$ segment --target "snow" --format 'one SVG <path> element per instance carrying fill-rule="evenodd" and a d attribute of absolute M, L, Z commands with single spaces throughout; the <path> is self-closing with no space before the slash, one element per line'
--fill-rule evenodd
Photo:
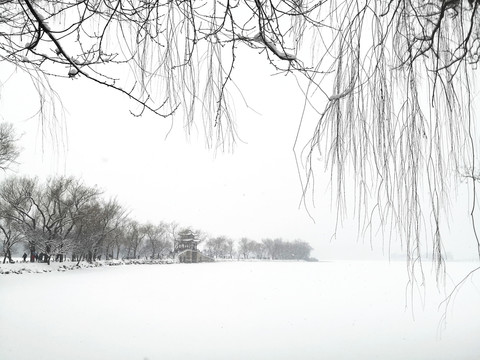
<path fill-rule="evenodd" d="M 425 287 L 414 286 L 414 301 L 410 296 L 405 264 L 401 262 L 315 262 L 219 262 L 199 264 L 140 265 L 85 268 L 72 271 L 0 275 L 0 360 L 46 359 L 113 359 L 117 360 L 198 359 L 480 359 L 480 273 L 465 282 L 448 309 L 446 328 L 440 320 L 445 308 L 437 308 L 447 291 L 478 263 L 451 263 L 448 267 L 450 273 L 445 289 L 436 287 L 433 274 L 426 270 L 427 280 Z"/>
<path fill-rule="evenodd" d="M 84 261 L 77 263 L 76 261 L 72 262 L 68 260 L 64 262 L 56 262 L 52 261 L 50 265 L 42 262 L 38 262 L 30 263 L 29 261 L 25 262 L 17 258 L 13 258 L 14 262 L 0 265 L 0 274 L 12 274 L 35 273 L 41 273 L 58 271 L 79 270 L 77 269 L 107 266 L 130 265 L 148 264 L 152 265 L 165 264 L 169 264 L 173 263 L 173 259 L 153 260 L 141 259 L 97 261 L 90 263 Z"/>

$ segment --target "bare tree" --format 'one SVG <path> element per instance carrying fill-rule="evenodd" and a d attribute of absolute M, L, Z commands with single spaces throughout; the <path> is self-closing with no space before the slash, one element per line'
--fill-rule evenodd
<path fill-rule="evenodd" d="M 220 236 L 218 237 L 211 238 L 206 241 L 205 247 L 205 251 L 211 256 L 215 258 L 222 258 L 231 257 L 233 252 L 233 240 L 232 242 L 225 236 Z"/>
<path fill-rule="evenodd" d="M 172 222 L 168 224 L 167 223 L 166 227 L 168 234 L 169 238 L 172 242 L 176 240 L 179 232 L 181 231 L 180 225 L 179 224 L 175 222 Z"/>
<path fill-rule="evenodd" d="M 141 250 L 143 250 L 144 242 L 147 234 L 145 230 L 145 226 L 143 226 L 136 221 L 132 220 L 128 220 L 127 223 L 125 241 L 126 239 L 127 250 L 126 257 L 129 259 L 137 259 L 141 254 Z"/>
<path fill-rule="evenodd" d="M 274 259 L 276 254 L 275 249 L 274 241 L 271 239 L 262 239 L 262 243 L 265 249 L 266 256 L 270 259 Z"/>
<path fill-rule="evenodd" d="M 14 163 L 19 154 L 18 146 L 16 145 L 17 139 L 12 125 L 7 123 L 0 123 L 0 169 L 5 170 L 13 163 Z"/>
<path fill-rule="evenodd" d="M 226 252 L 226 256 L 230 259 L 232 259 L 234 258 L 235 246 L 233 239 L 227 238 L 226 240 L 226 244 L 225 248 Z"/>
<path fill-rule="evenodd" d="M 58 254 L 62 257 L 69 250 L 73 249 L 73 231 L 78 224 L 82 221 L 86 223 L 85 218 L 92 216 L 97 205 L 98 197 L 101 193 L 99 189 L 86 186 L 79 180 L 72 178 L 66 178 L 60 177 L 49 179 L 46 184 L 44 190 L 38 193 L 38 197 L 32 197 L 31 200 L 35 208 L 36 213 L 43 240 L 43 246 L 42 250 L 46 253 L 47 261 L 50 264 L 50 259 L 53 254 Z"/>
<path fill-rule="evenodd" d="M 248 259 L 251 251 L 251 240 L 249 240 L 249 239 L 244 237 L 240 239 L 238 247 L 238 253 L 240 257 L 240 254 L 243 258 L 244 259 Z"/>
<path fill-rule="evenodd" d="M 12 261 L 12 251 L 17 244 L 23 241 L 23 235 L 21 231 L 16 223 L 10 220 L 2 219 L 0 217 L 0 226 L 2 241 L 2 252 L 4 256 L 3 263 L 5 264 L 7 257 L 11 263 Z"/>
<path fill-rule="evenodd" d="M 111 199 L 109 200 L 100 202 L 101 206 L 101 210 L 99 220 L 100 227 L 99 228 L 101 236 L 101 241 L 102 247 L 105 252 L 105 258 L 108 259 L 111 249 L 109 248 L 113 245 L 116 236 L 115 232 L 120 227 L 127 215 L 126 209 L 115 199 Z"/>
<path fill-rule="evenodd" d="M 357 0 L 349 2 L 333 1 L 280 1 L 242 0 L 236 2 L 212 0 L 198 6 L 191 1 L 167 2 L 149 0 L 115 1 L 5 1 L 0 2 L 0 60 L 30 74 L 38 89 L 50 89 L 49 77 L 80 77 L 122 93 L 138 105 L 134 114 L 139 115 L 147 110 L 164 117 L 178 112 L 178 118 L 184 119 L 188 132 L 200 112 L 208 144 L 221 146 L 235 141 L 236 133 L 230 97 L 235 89 L 235 67 L 238 57 L 259 51 L 275 72 L 296 76 L 306 103 L 302 113 L 314 119 L 314 125 L 300 128 L 295 146 L 305 206 L 310 207 L 310 196 L 314 197 L 314 176 L 317 169 L 328 168 L 337 197 L 339 224 L 347 207 L 355 208 L 363 233 L 377 225 L 383 228 L 391 226 L 392 232 L 404 239 L 410 265 L 421 263 L 422 238 L 426 234 L 432 237 L 433 259 L 441 273 L 444 260 L 440 225 L 446 197 L 459 169 L 468 168 L 474 175 L 479 167 L 475 156 L 479 142 L 472 109 L 474 72 L 479 61 L 480 17 L 479 2 L 475 0 L 385 1 Z M 346 174 L 351 171 L 356 194 L 351 204 L 346 201 Z M 42 109 L 49 102 L 41 100 Z M 303 141 L 305 131 L 309 140 Z"/>
<path fill-rule="evenodd" d="M 168 238 L 168 225 L 164 223 L 161 223 L 157 225 L 147 224 L 144 226 L 146 246 L 146 250 L 150 255 L 151 259 L 161 258 L 171 251 L 172 247 L 172 242 Z"/>
<path fill-rule="evenodd" d="M 82 215 L 75 224 L 75 228 L 74 257 L 79 261 L 83 258 L 90 262 L 100 258 L 104 252 L 107 259 L 114 247 L 119 235 L 117 231 L 121 226 L 126 216 L 126 210 L 114 199 L 110 199 L 109 201 L 105 201 L 95 198 L 95 200 L 89 203 L 81 212 Z"/>
<path fill-rule="evenodd" d="M 10 177 L 3 181 L 0 186 L 0 217 L 5 221 L 9 223 L 17 223 L 21 228 L 30 249 L 30 261 L 35 261 L 35 256 L 37 247 L 40 243 L 40 239 L 37 235 L 40 231 L 38 226 L 37 217 L 32 200 L 33 196 L 38 192 L 39 185 L 37 179 L 32 179 L 25 177 Z"/>
<path fill-rule="evenodd" d="M 263 259 L 266 257 L 265 254 L 265 248 L 261 242 L 253 241 L 250 243 L 251 251 L 252 255 L 253 253 L 254 258 L 259 259 Z"/>
<path fill-rule="evenodd" d="M 126 238 L 127 224 L 128 222 L 126 218 L 123 218 L 118 225 L 110 234 L 112 250 L 112 256 L 118 261 L 122 252 L 126 246 L 127 242 Z"/>
<path fill-rule="evenodd" d="M 45 259 L 49 264 L 52 255 L 59 254 L 63 259 L 63 254 L 74 249 L 75 243 L 74 233 L 79 231 L 81 221 L 85 219 L 87 215 L 93 213 L 93 205 L 100 193 L 98 189 L 85 186 L 82 182 L 73 178 L 51 178 L 44 184 L 40 184 L 37 179 L 25 177 L 12 177 L 5 180 L 0 186 L 0 218 L 9 223 L 14 223 L 17 229 L 21 230 L 24 238 L 28 242 L 31 254 L 30 259 L 34 262 L 36 253 L 43 253 Z"/>
<path fill-rule="evenodd" d="M 309 260 L 310 258 L 310 254 L 313 249 L 310 244 L 304 241 L 300 240 L 295 240 L 292 245 L 292 258 L 298 260 Z"/>
<path fill-rule="evenodd" d="M 157 226 L 160 230 L 161 234 L 160 239 L 157 245 L 157 257 L 159 258 L 163 258 L 168 256 L 172 253 L 173 249 L 173 241 L 170 239 L 168 234 L 169 224 L 168 224 L 164 222 L 160 222 Z"/>
<path fill-rule="evenodd" d="M 0 123 L 0 169 L 5 170 L 15 161 L 19 154 L 18 148 L 16 144 L 17 139 L 12 125 L 7 123 Z M 3 236 L 2 247 L 2 251 L 4 255 L 3 264 L 7 258 L 11 261 L 11 252 L 14 246 L 22 240 L 23 238 L 22 234 L 15 222 L 11 218 L 3 219 L 0 214 L 0 228 Z"/>

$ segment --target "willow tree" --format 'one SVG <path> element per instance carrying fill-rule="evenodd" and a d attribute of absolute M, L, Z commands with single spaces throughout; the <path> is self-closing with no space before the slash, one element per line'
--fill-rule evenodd
<path fill-rule="evenodd" d="M 479 143 L 472 106 L 474 99 L 474 72 L 480 56 L 480 26 L 479 4 L 476 0 L 384 1 L 362 0 L 347 1 L 333 0 L 183 0 L 62 0 L 0 0 L 0 54 L 2 62 L 7 62 L 31 75 L 44 100 L 44 92 L 55 93 L 48 83 L 51 77 L 81 77 L 124 95 L 135 102 L 132 111 L 136 116 L 148 111 L 163 117 L 172 117 L 185 122 L 187 130 L 197 121 L 205 131 L 207 141 L 210 146 L 235 141 L 236 135 L 232 106 L 236 61 L 250 52 L 260 52 L 276 73 L 286 73 L 296 77 L 305 100 L 305 113 L 316 122 L 308 141 L 295 144 L 305 198 L 313 193 L 315 168 L 319 154 L 330 172 L 341 209 L 345 201 L 345 175 L 353 168 L 355 187 L 355 202 L 362 225 L 368 228 L 374 218 L 383 226 L 391 226 L 406 242 L 406 250 L 412 265 L 421 259 L 420 244 L 425 233 L 431 234 L 434 259 L 441 271 L 444 259 L 439 225 L 450 181 L 460 174 L 471 180 L 474 192 L 479 166 L 475 153 Z M 474 198 L 470 215 L 474 221 L 476 202 Z"/>

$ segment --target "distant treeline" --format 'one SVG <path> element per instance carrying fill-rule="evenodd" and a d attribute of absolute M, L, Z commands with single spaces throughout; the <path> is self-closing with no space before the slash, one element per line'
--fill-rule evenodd
<path fill-rule="evenodd" d="M 245 238 L 243 238 L 237 243 L 224 236 L 208 239 L 203 247 L 206 254 L 212 257 L 217 258 L 258 259 L 285 260 L 311 260 L 310 255 L 312 248 L 308 243 L 297 239 L 293 242 L 285 241 L 281 239 L 264 239 L 259 242 Z"/>
<path fill-rule="evenodd" d="M 305 242 L 298 240 L 290 242 L 279 239 L 265 239 L 260 242 L 243 238 L 237 242 L 225 236 L 211 237 L 201 230 L 181 227 L 176 223 L 159 222 L 158 224 L 141 223 L 129 217 L 128 211 L 115 199 L 105 199 L 101 190 L 96 187 L 87 186 L 81 180 L 71 177 L 55 177 L 41 183 L 37 178 L 15 176 L 6 179 L 0 185 L 0 234 L 2 245 L 3 262 L 11 260 L 13 251 L 25 251 L 27 261 L 43 261 L 49 263 L 53 260 L 62 261 L 67 258 L 78 262 L 83 260 L 91 262 L 100 259 L 137 259 L 141 258 L 162 259 L 173 256 L 173 241 L 184 231 L 188 229 L 193 231 L 200 242 L 200 248 L 208 255 L 215 258 L 244 259 L 309 259 L 312 248 Z"/>

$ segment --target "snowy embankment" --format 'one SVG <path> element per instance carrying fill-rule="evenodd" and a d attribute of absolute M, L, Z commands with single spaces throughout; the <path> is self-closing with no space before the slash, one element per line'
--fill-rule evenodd
<path fill-rule="evenodd" d="M 57 271 L 63 272 L 69 270 L 75 270 L 89 268 L 93 268 L 105 266 L 132 265 L 151 265 L 170 264 L 174 262 L 170 259 L 162 260 L 149 260 L 141 259 L 137 260 L 133 259 L 134 260 L 117 260 L 95 261 L 91 263 L 84 261 L 78 262 L 80 263 L 67 261 L 63 262 L 51 262 L 51 264 L 36 262 L 32 263 L 28 262 L 24 262 L 17 260 L 13 263 L 0 264 L 0 275 L 33 273 L 45 273 Z"/>
<path fill-rule="evenodd" d="M 450 275 L 445 288 L 437 289 L 433 277 L 428 272 L 426 287 L 414 287 L 414 292 L 420 291 L 411 300 L 404 263 L 362 262 L 307 263 L 303 262 L 229 262 L 225 263 L 181 264 L 166 266 L 134 266 L 102 267 L 65 272 L 0 276 L 0 360 L 52 359 L 84 360 L 227 359 L 231 360 L 342 359 L 474 360 L 480 358 L 480 274 L 476 274 L 464 284 L 447 311 L 447 326 L 439 327 L 444 308 L 437 309 L 445 293 L 476 264 L 460 263 L 449 264 Z"/>

